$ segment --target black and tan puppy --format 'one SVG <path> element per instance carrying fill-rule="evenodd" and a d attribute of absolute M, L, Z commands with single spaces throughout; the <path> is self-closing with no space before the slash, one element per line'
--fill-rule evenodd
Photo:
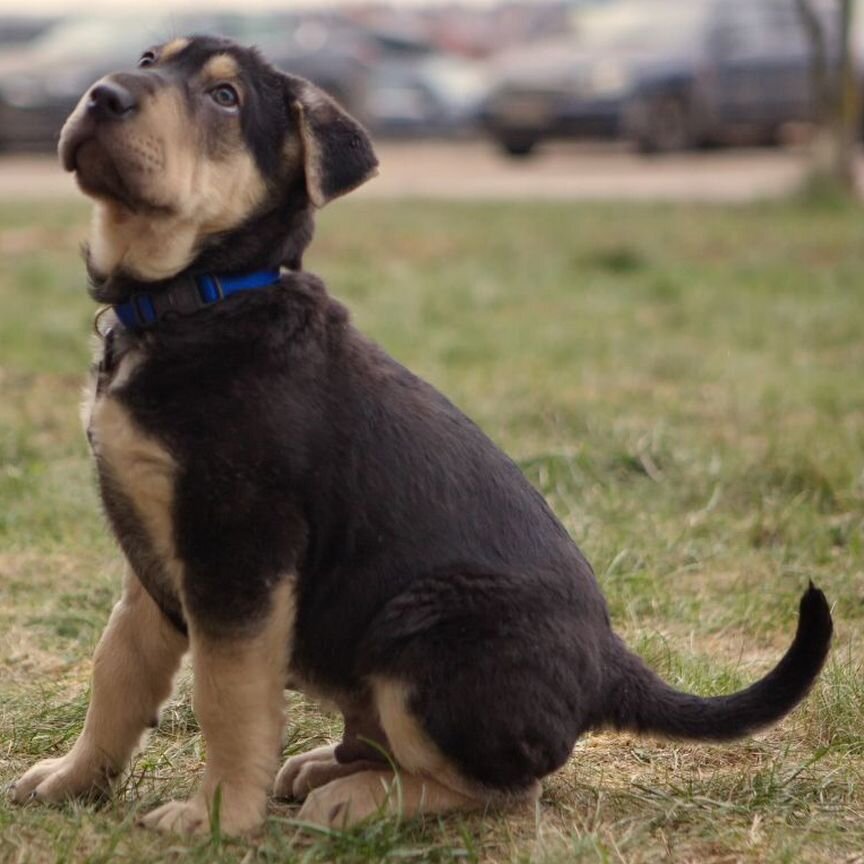
<path fill-rule="evenodd" d="M 314 210 L 372 177 L 377 163 L 365 132 L 319 90 L 270 68 L 255 53 L 215 38 L 180 39 L 145 53 L 136 71 L 108 76 L 88 91 L 62 131 L 61 157 L 95 205 L 88 260 L 94 298 L 114 308 L 99 319 L 104 340 L 86 416 L 105 509 L 129 564 L 124 590 L 95 655 L 91 703 L 83 732 L 69 754 L 33 766 L 12 789 L 14 799 L 55 801 L 104 789 L 127 764 L 145 729 L 154 726 L 184 652 L 191 651 L 195 708 L 206 742 L 207 764 L 200 790 L 187 801 L 168 802 L 143 818 L 159 830 L 207 831 L 209 809 L 220 788 L 222 830 L 243 833 L 262 823 L 269 792 L 303 800 L 300 818 L 326 824 L 351 824 L 382 807 L 409 815 L 535 799 L 541 778 L 563 765 L 579 735 L 605 726 L 690 739 L 721 740 L 741 736 L 781 718 L 804 697 L 825 660 L 833 627 L 825 597 L 812 587 L 804 594 L 795 642 L 773 672 L 742 693 L 706 699 L 677 692 L 662 682 L 616 638 L 592 570 L 539 494 L 486 436 L 439 393 L 395 362 L 352 327 L 346 312 L 300 264 Z M 346 718 L 343 742 L 289 760 L 277 775 L 286 685 L 336 705 Z M 396 765 L 400 794 L 388 794 Z"/>

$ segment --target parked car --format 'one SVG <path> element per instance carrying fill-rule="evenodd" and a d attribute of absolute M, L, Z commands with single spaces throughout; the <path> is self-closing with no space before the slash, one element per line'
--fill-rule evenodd
<path fill-rule="evenodd" d="M 495 61 L 492 71 L 493 81 L 481 112 L 481 121 L 487 132 L 504 152 L 515 157 L 529 156 L 539 143 L 550 138 L 598 136 L 611 137 L 616 134 L 621 97 L 619 82 L 612 80 L 592 81 L 593 70 L 598 67 L 598 58 L 573 36 L 540 41 L 508 52 Z"/>
<path fill-rule="evenodd" d="M 559 137 L 623 137 L 635 141 L 643 152 L 670 151 L 729 141 L 773 142 L 784 123 L 812 120 L 815 106 L 810 84 L 810 48 L 795 0 L 617 0 L 579 14 L 574 35 L 505 57 L 483 115 L 486 127 L 502 148 L 514 155 L 527 155 L 544 139 Z M 818 7 L 827 15 L 828 2 Z"/>
<path fill-rule="evenodd" d="M 782 128 L 789 123 L 814 121 L 818 111 L 811 76 L 812 49 L 795 0 L 712 0 L 702 3 L 701 14 L 694 18 L 692 36 L 698 51 L 648 57 L 633 70 L 634 84 L 622 113 L 622 133 L 646 153 L 682 150 L 717 144 L 773 144 L 779 142 Z M 836 46 L 827 3 L 820 7 L 832 46 Z M 668 7 L 694 0 L 662 0 Z M 646 0 L 630 0 L 641 5 Z"/>
<path fill-rule="evenodd" d="M 371 129 L 380 134 L 400 136 L 449 136 L 461 134 L 475 128 L 486 91 L 486 81 L 483 69 L 479 64 L 452 56 L 431 52 L 421 57 L 383 59 L 372 69 L 365 118 Z"/>

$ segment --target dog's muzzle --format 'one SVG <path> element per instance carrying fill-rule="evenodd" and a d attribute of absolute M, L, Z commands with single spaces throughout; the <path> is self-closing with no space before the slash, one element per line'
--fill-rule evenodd
<path fill-rule="evenodd" d="M 139 87 L 130 86 L 133 76 L 129 75 L 121 76 L 108 76 L 95 83 L 81 100 L 75 110 L 67 120 L 61 132 L 59 144 L 59 153 L 64 169 L 68 171 L 75 171 L 77 167 L 76 156 L 80 146 L 97 135 L 102 128 L 127 121 L 136 116 L 140 107 Z"/>

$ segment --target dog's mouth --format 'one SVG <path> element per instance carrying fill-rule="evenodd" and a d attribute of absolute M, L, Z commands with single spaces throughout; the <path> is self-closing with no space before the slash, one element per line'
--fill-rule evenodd
<path fill-rule="evenodd" d="M 67 169 L 74 172 L 79 186 L 85 194 L 98 198 L 107 198 L 118 202 L 133 210 L 137 209 L 137 201 L 109 152 L 96 135 L 83 138 L 71 147 L 67 162 L 64 156 L 64 165 L 70 165 Z"/>
<path fill-rule="evenodd" d="M 96 140 L 96 125 L 85 117 L 73 124 L 70 129 L 68 122 L 62 131 L 58 148 L 62 166 L 67 172 L 75 172 L 78 168 L 78 154 L 82 146 L 90 140 Z"/>
<path fill-rule="evenodd" d="M 87 196 L 115 201 L 134 211 L 142 204 L 121 171 L 111 142 L 105 140 L 104 131 L 85 116 L 67 124 L 62 131 L 58 149 L 62 166 L 67 171 L 74 173 L 80 188 Z"/>

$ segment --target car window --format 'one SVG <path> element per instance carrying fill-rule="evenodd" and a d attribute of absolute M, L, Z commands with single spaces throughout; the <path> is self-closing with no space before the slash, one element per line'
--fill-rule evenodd
<path fill-rule="evenodd" d="M 718 6 L 717 22 L 712 41 L 718 54 L 732 58 L 747 58 L 779 55 L 789 57 L 805 55 L 808 50 L 807 38 L 795 0 L 728 0 Z"/>
<path fill-rule="evenodd" d="M 576 16 L 576 34 L 581 43 L 593 48 L 630 49 L 646 48 L 655 51 L 660 51 L 697 38 L 705 24 L 712 4 L 707 0 L 619 0 L 586 10 Z"/>

